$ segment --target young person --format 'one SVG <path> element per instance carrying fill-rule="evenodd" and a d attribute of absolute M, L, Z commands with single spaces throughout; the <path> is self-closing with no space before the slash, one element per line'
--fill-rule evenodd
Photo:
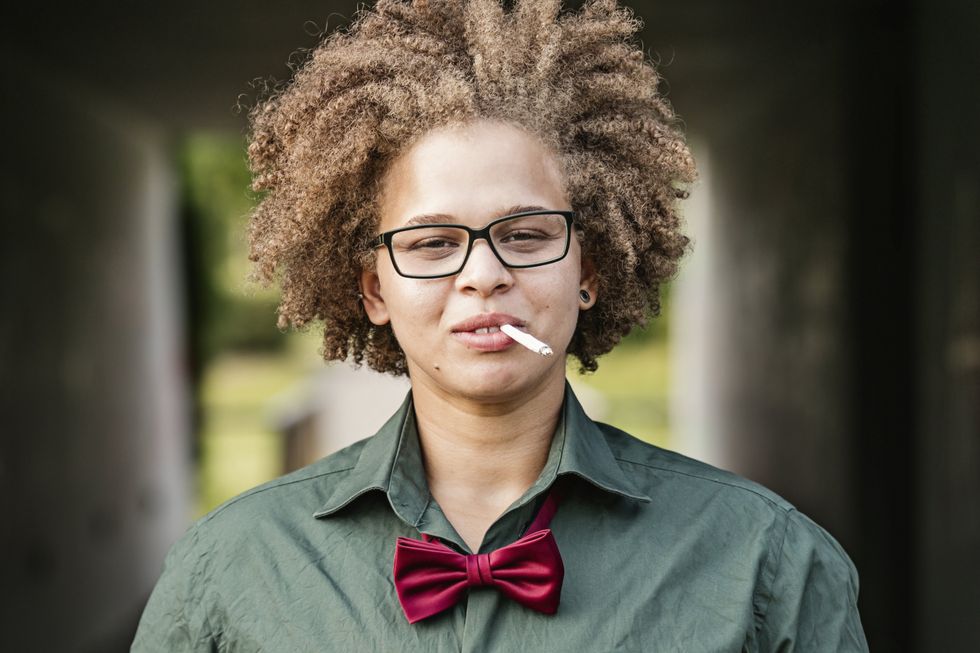
<path fill-rule="evenodd" d="M 235 497 L 201 519 L 173 547 L 140 624 L 133 650 L 314 651 L 784 651 L 867 651 L 857 609 L 858 575 L 848 556 L 828 533 L 776 494 L 746 479 L 649 444 L 586 416 L 564 376 L 569 354 L 587 371 L 633 327 L 659 312 L 659 284 L 672 276 L 688 244 L 675 210 L 696 170 L 670 107 L 657 91 L 658 74 L 631 40 L 640 23 L 612 0 L 588 1 L 578 12 L 560 12 L 558 1 L 528 0 L 506 10 L 495 0 L 382 2 L 322 42 L 289 85 L 253 109 L 250 154 L 255 189 L 264 193 L 251 219 L 251 251 L 258 278 L 269 283 L 281 273 L 280 326 L 323 320 L 325 360 L 346 360 L 410 378 L 412 386 L 402 406 L 378 433 L 315 463 Z"/>

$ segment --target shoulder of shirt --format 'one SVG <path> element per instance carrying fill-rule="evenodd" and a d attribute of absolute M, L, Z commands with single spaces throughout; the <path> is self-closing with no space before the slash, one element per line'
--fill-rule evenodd
<path fill-rule="evenodd" d="M 739 475 L 677 452 L 641 440 L 620 429 L 602 422 L 594 422 L 604 434 L 615 459 L 621 464 L 626 463 L 628 467 L 623 471 L 646 491 L 655 482 L 663 482 L 665 475 L 701 488 L 723 486 L 730 494 L 740 495 L 746 500 L 763 502 L 772 508 L 783 512 L 796 511 L 795 506 L 781 496 L 764 486 Z"/>
<path fill-rule="evenodd" d="M 688 484 L 690 492 L 696 492 L 721 487 L 729 499 L 760 505 L 781 524 L 780 541 L 790 528 L 809 542 L 809 546 L 827 553 L 847 568 L 853 585 L 857 586 L 856 570 L 846 551 L 833 535 L 790 502 L 772 490 L 754 481 L 674 451 L 669 450 L 641 440 L 618 428 L 601 422 L 594 422 L 603 433 L 614 457 L 626 473 L 643 491 L 655 493 L 657 485 L 672 477 L 675 482 Z"/>
<path fill-rule="evenodd" d="M 791 531 L 795 544 L 802 551 L 819 552 L 824 565 L 833 565 L 841 577 L 847 578 L 852 592 L 856 598 L 858 583 L 857 571 L 845 549 L 831 533 L 777 493 L 758 483 L 704 462 L 641 440 L 613 426 L 600 422 L 595 422 L 605 436 L 613 455 L 624 471 L 643 491 L 653 494 L 664 482 L 685 483 L 685 496 L 722 488 L 728 501 L 737 501 L 761 508 L 760 523 L 780 524 L 772 535 L 778 540 L 779 549 Z"/>

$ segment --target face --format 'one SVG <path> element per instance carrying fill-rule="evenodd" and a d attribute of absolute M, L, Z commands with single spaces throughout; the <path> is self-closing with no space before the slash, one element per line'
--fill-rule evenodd
<path fill-rule="evenodd" d="M 480 401 L 506 400 L 527 395 L 538 385 L 564 381 L 566 351 L 581 312 L 596 302 L 595 276 L 590 264 L 582 259 L 581 247 L 573 232 L 567 257 L 559 261 L 535 268 L 510 269 L 498 260 L 485 240 L 476 241 L 464 268 L 455 276 L 432 279 L 404 278 L 397 273 L 385 248 L 376 249 L 376 269 L 362 272 L 361 283 L 365 309 L 373 324 L 390 324 L 405 354 L 412 383 L 442 394 Z M 503 215 L 535 208 L 570 210 L 557 161 L 536 137 L 514 127 L 496 122 L 481 121 L 462 127 L 434 130 L 418 141 L 391 165 L 383 182 L 380 232 L 406 226 L 414 217 L 440 215 L 438 222 L 463 224 L 476 229 Z M 467 330 L 465 322 L 497 313 L 512 317 L 526 331 L 551 346 L 555 355 L 543 358 L 500 333 L 484 335 Z M 592 297 L 584 303 L 578 293 L 584 287 Z"/>

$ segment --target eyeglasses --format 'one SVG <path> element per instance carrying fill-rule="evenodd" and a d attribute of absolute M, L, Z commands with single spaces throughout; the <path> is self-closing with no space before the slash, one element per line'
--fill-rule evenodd
<path fill-rule="evenodd" d="M 476 240 L 485 238 L 491 250 L 502 264 L 510 268 L 531 268 L 559 261 L 568 254 L 571 230 L 575 217 L 575 211 L 537 210 L 508 215 L 494 220 L 479 230 L 462 225 L 450 224 L 412 225 L 381 233 L 372 243 L 373 248 L 386 246 L 395 269 L 403 277 L 422 279 L 439 278 L 458 274 L 465 265 Z"/>

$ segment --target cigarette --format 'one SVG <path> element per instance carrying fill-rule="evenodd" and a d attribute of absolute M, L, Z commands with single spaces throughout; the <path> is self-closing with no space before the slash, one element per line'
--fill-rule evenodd
<path fill-rule="evenodd" d="M 531 335 L 518 329 L 512 325 L 508 324 L 503 324 L 499 328 L 507 335 L 530 350 L 543 356 L 549 356 L 553 355 L 553 351 L 550 346 L 542 342 Z"/>

